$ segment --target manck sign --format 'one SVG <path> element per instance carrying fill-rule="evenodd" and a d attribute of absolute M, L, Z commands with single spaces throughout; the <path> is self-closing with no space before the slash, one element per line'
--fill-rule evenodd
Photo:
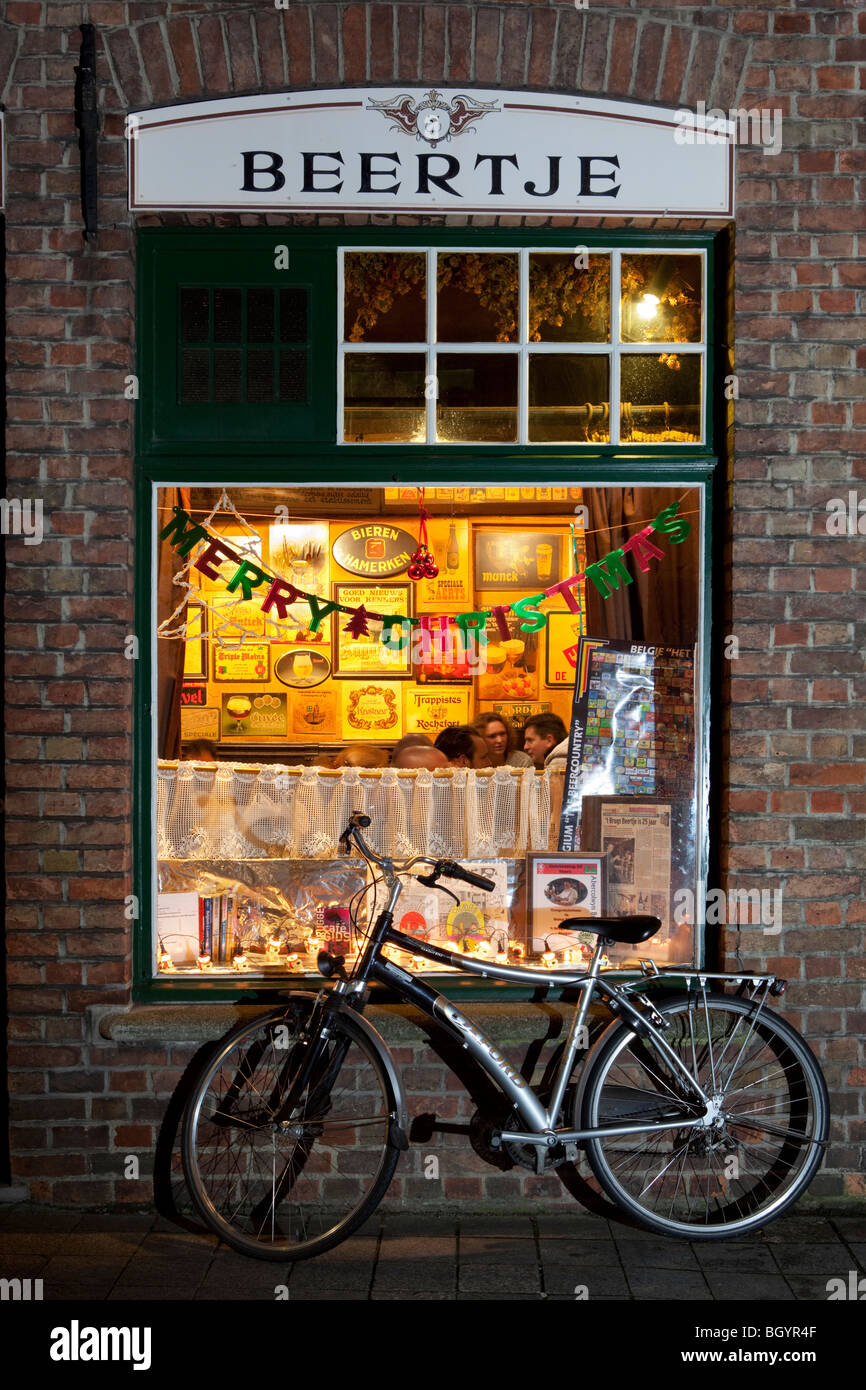
<path fill-rule="evenodd" d="M 536 215 L 586 213 L 620 216 L 697 216 L 725 219 L 733 217 L 734 124 L 708 115 L 559 94 L 469 89 L 394 88 L 305 91 L 200 102 L 131 113 L 127 119 L 131 210 L 200 209 L 248 211 L 445 212 Z"/>

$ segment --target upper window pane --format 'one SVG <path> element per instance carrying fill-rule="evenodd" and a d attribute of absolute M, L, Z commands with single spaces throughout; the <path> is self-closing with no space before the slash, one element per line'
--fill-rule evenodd
<path fill-rule="evenodd" d="M 696 255 L 654 254 L 631 254 L 623 253 L 621 268 L 621 341 L 625 343 L 656 342 L 700 342 L 702 334 L 702 260 Z"/>
<path fill-rule="evenodd" d="M 344 338 L 350 342 L 423 342 L 426 337 L 425 253 L 399 253 L 347 252 L 344 259 Z"/>
<path fill-rule="evenodd" d="M 437 339 L 441 342 L 514 342 L 518 341 L 519 261 L 517 254 L 475 253 L 440 253 L 437 258 Z"/>
<path fill-rule="evenodd" d="M 582 256 L 570 253 L 564 254 L 532 254 L 529 258 L 529 342 L 607 342 L 610 337 L 610 258 L 602 255 Z"/>

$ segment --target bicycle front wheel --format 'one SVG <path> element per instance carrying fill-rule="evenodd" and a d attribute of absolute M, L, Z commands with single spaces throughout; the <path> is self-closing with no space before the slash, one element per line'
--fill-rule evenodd
<path fill-rule="evenodd" d="M 699 993 L 659 1006 L 667 1024 L 661 1035 L 712 1101 L 711 1115 L 651 1036 L 640 1037 L 628 1023 L 618 1021 L 601 1040 L 589 1067 L 577 1109 L 583 1129 L 647 1123 L 642 1133 L 586 1140 L 587 1157 L 598 1182 L 611 1199 L 654 1231 L 693 1240 L 736 1237 L 762 1226 L 783 1213 L 805 1190 L 820 1165 L 828 1129 L 829 1104 L 824 1078 L 803 1037 L 770 1010 L 744 999 Z"/>
<path fill-rule="evenodd" d="M 311 1001 L 295 1001 L 287 1009 L 243 1025 L 229 1035 L 205 1067 L 185 1110 L 183 1129 L 183 1166 L 195 1207 L 210 1228 L 236 1250 L 258 1258 L 285 1261 L 315 1256 L 341 1242 L 367 1218 L 384 1195 L 400 1155 L 392 1139 L 392 1125 L 397 1119 L 397 1098 L 379 1053 L 358 1022 L 345 1015 L 332 1016 L 313 1071 L 290 1113 L 284 1115 L 286 1099 L 307 1053 L 307 1042 L 300 1036 L 310 1015 Z"/>

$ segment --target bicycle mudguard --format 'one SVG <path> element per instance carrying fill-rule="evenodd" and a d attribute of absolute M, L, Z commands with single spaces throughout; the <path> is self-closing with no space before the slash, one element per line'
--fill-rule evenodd
<path fill-rule="evenodd" d="M 370 1043 L 377 1051 L 393 1091 L 395 1106 L 398 1118 L 398 1127 L 408 1149 L 408 1108 L 404 1088 L 387 1045 L 379 1032 L 364 1016 L 351 1008 L 347 1003 L 339 1011 L 357 1024 L 366 1035 Z M 401 1149 L 405 1144 L 400 1144 Z"/>
<path fill-rule="evenodd" d="M 387 1045 L 381 1035 L 367 1019 L 351 1007 L 343 996 L 339 1012 L 350 1019 L 359 1026 L 379 1055 L 393 1092 L 398 1126 L 408 1149 L 408 1108 L 404 1088 Z M 302 1001 L 314 1005 L 319 995 L 308 991 L 293 991 L 286 996 L 287 1002 Z"/>

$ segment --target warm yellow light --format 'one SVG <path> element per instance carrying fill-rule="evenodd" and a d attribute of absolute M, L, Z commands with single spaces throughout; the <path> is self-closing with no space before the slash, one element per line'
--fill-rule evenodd
<path fill-rule="evenodd" d="M 644 320 L 649 320 L 655 317 L 658 311 L 658 306 L 661 300 L 656 295 L 646 292 L 636 307 L 636 312 L 639 317 Z"/>

